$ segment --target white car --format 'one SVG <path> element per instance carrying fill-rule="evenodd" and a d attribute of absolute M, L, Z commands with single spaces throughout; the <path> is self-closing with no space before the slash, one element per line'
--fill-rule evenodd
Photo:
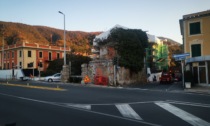
<path fill-rule="evenodd" d="M 61 73 L 57 73 L 55 74 L 50 76 L 46 76 L 45 79 L 45 81 L 52 82 L 61 81 Z"/>

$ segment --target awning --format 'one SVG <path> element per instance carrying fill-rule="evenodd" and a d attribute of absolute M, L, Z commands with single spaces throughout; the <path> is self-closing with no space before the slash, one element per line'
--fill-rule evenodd
<path fill-rule="evenodd" d="M 206 61 L 210 61 L 210 55 L 206 56 L 204 56 L 194 57 L 186 59 L 186 63 L 197 62 Z"/>

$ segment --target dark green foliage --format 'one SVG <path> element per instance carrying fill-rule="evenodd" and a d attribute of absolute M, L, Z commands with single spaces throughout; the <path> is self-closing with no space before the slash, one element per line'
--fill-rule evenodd
<path fill-rule="evenodd" d="M 78 55 L 67 55 L 67 63 L 68 65 L 70 60 L 71 62 L 71 75 L 81 75 L 81 64 L 86 63 L 88 63 L 91 59 L 89 57 Z M 56 73 L 60 73 L 62 69 L 63 63 L 63 59 L 57 59 L 49 63 L 49 65 L 45 73 L 42 74 L 48 74 L 48 75 Z"/>
<path fill-rule="evenodd" d="M 52 75 L 56 73 L 54 70 L 49 69 L 45 71 L 41 71 L 41 76 L 47 76 Z"/>
<path fill-rule="evenodd" d="M 88 57 L 79 55 L 68 55 L 67 58 L 67 62 L 71 61 L 71 75 L 81 75 L 81 65 L 84 63 L 89 63 L 90 60 L 92 60 Z"/>
<path fill-rule="evenodd" d="M 56 44 L 57 41 L 61 39 L 61 36 L 59 34 L 55 33 L 53 33 L 51 37 L 53 38 L 51 38 L 52 40 L 51 39 L 52 44 Z"/>
<path fill-rule="evenodd" d="M 82 77 L 78 76 L 74 77 L 70 77 L 69 79 L 69 82 L 78 83 L 80 83 L 82 81 Z"/>
<path fill-rule="evenodd" d="M 63 59 L 57 59 L 52 61 L 52 62 L 50 62 L 48 67 L 46 71 L 48 73 L 49 72 L 49 73 L 60 73 L 62 69 L 62 66 L 63 66 Z M 50 72 L 49 72 L 50 71 Z"/>
<path fill-rule="evenodd" d="M 110 35 L 107 40 L 103 40 L 103 42 L 98 42 L 101 44 L 105 44 L 112 43 L 112 46 L 116 49 L 119 56 L 119 65 L 125 67 L 125 68 L 129 68 L 132 72 L 136 72 L 141 71 L 144 65 L 144 51 L 148 46 L 148 39 L 146 33 L 141 30 L 137 29 L 128 29 L 116 28 L 112 30 Z"/>

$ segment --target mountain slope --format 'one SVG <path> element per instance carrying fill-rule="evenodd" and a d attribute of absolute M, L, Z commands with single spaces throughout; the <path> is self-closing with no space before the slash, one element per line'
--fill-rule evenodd
<path fill-rule="evenodd" d="M 19 23 L 5 22 L 0 21 L 0 37 L 2 38 L 3 34 L 4 36 L 5 44 L 8 45 L 25 42 L 43 44 L 48 45 L 52 45 L 63 46 L 63 30 L 52 28 L 44 26 L 35 26 L 23 24 Z M 100 34 L 100 32 L 91 32 L 73 31 L 66 31 L 66 44 L 67 46 L 71 46 L 72 49 L 77 52 L 87 52 L 87 50 L 89 50 L 92 41 L 96 35 Z M 2 46 L 2 41 L 0 41 L 0 46 Z"/>

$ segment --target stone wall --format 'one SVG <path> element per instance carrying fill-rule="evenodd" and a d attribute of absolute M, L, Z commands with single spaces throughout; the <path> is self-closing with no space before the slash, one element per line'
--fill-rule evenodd
<path fill-rule="evenodd" d="M 91 83 L 94 83 L 94 77 L 97 76 L 103 76 L 108 78 L 109 85 L 114 85 L 114 66 L 112 62 L 112 60 L 93 60 L 95 61 L 90 61 L 88 65 L 87 64 L 83 64 L 82 67 L 82 75 L 83 77 L 87 75 L 91 79 Z M 117 84 L 121 85 L 125 85 L 133 83 L 145 83 L 147 82 L 145 69 L 138 73 L 130 73 L 129 69 L 125 69 L 124 67 L 120 67 L 118 66 L 116 71 L 117 80 Z"/>

